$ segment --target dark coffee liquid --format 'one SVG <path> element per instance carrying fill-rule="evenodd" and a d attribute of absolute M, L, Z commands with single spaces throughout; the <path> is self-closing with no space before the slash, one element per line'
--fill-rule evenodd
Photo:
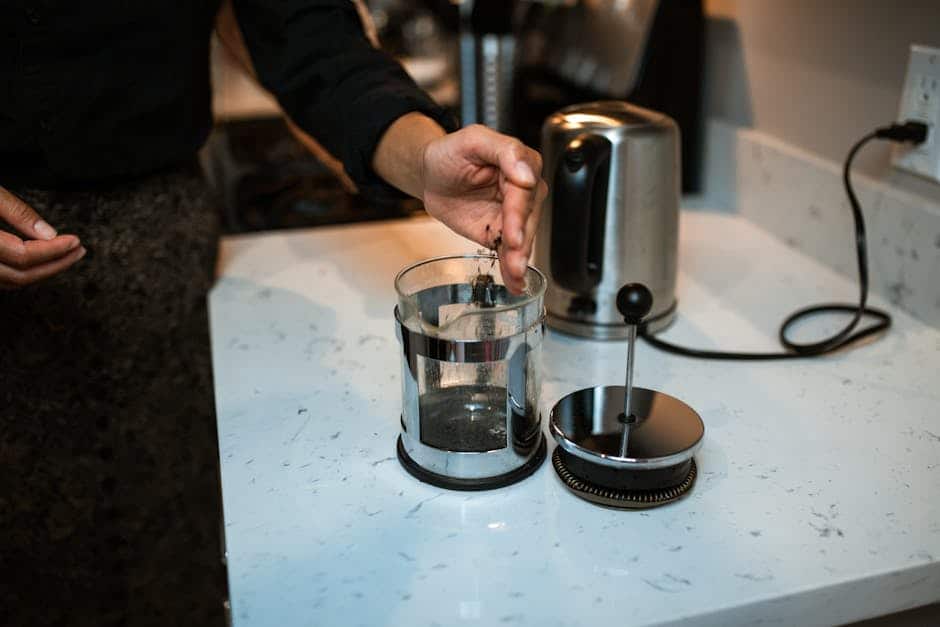
<path fill-rule="evenodd" d="M 424 444 L 445 450 L 467 452 L 482 452 L 506 448 L 507 400 L 507 390 L 503 387 L 484 385 L 463 385 L 439 389 L 422 395 L 419 400 L 421 440 Z M 530 412 L 523 413 L 513 406 L 509 421 L 512 431 L 512 445 L 519 454 L 527 454 L 537 443 L 538 423 Z"/>
<path fill-rule="evenodd" d="M 479 452 L 506 448 L 506 403 L 507 393 L 504 387 L 481 385 L 463 385 L 439 389 L 422 395 L 419 399 L 421 442 L 436 448 L 455 451 Z"/>

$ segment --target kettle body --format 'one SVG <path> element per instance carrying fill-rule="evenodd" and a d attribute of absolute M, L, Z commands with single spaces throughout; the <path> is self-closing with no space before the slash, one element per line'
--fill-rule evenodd
<path fill-rule="evenodd" d="M 643 283 L 653 293 L 653 308 L 644 324 L 651 333 L 665 328 L 674 318 L 676 307 L 679 190 L 680 180 L 679 129 L 670 117 L 620 101 L 603 101 L 571 106 L 556 112 L 545 121 L 542 131 L 543 175 L 549 186 L 536 239 L 534 263 L 550 279 L 545 299 L 546 321 L 550 327 L 569 334 L 600 339 L 625 339 L 627 329 L 616 307 L 616 293 L 626 283 Z"/>

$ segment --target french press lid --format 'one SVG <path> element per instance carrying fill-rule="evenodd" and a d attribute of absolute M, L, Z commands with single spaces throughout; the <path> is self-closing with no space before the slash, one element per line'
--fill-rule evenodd
<path fill-rule="evenodd" d="M 639 508 L 659 505 L 679 498 L 692 488 L 697 472 L 693 456 L 702 444 L 704 425 L 699 415 L 687 404 L 669 394 L 632 385 L 635 340 L 637 326 L 652 308 L 652 295 L 644 285 L 628 284 L 618 292 L 617 305 L 629 329 L 625 386 L 600 386 L 579 390 L 562 398 L 553 408 L 550 417 L 550 430 L 558 444 L 553 457 L 553 466 L 566 485 L 579 496 L 595 503 L 621 508 Z"/>

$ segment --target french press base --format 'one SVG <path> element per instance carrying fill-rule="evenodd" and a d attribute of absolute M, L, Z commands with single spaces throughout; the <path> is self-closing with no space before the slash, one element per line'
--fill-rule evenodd
<path fill-rule="evenodd" d="M 627 325 L 628 354 L 625 386 L 601 386 L 579 390 L 562 398 L 553 408 L 550 418 L 550 430 L 558 445 L 552 457 L 553 467 L 563 482 L 574 494 L 591 502 L 609 507 L 630 509 L 649 508 L 674 501 L 685 495 L 694 486 L 697 470 L 693 456 L 700 446 L 704 435 L 704 425 L 698 414 L 684 402 L 665 393 L 632 386 L 634 348 L 637 326 L 651 309 L 653 296 L 642 284 L 628 284 L 618 292 L 617 305 Z"/>
<path fill-rule="evenodd" d="M 399 462 L 406 471 L 414 477 L 425 483 L 446 489 L 466 491 L 476 491 L 500 488 L 513 484 L 526 478 L 535 472 L 546 458 L 546 447 L 545 438 L 540 435 L 538 444 L 533 455 L 523 465 L 503 474 L 480 478 L 462 478 L 437 473 L 427 469 L 418 464 L 407 452 L 400 435 L 397 444 L 397 454 Z"/>

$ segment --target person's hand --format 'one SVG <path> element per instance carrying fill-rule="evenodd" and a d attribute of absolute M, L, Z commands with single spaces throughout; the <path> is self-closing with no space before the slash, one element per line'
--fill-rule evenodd
<path fill-rule="evenodd" d="M 84 256 L 86 252 L 75 235 L 60 235 L 27 204 L 0 186 L 0 220 L 16 229 L 25 239 L 0 229 L 0 289 L 15 289 L 38 282 L 66 270 Z"/>
<path fill-rule="evenodd" d="M 504 281 L 511 292 L 521 292 L 543 200 L 547 193 L 547 184 L 540 178 L 542 163 L 540 155 L 517 140 L 480 125 L 474 125 L 432 140 L 425 145 L 422 157 L 421 194 L 427 212 L 457 233 L 498 252 Z"/>

